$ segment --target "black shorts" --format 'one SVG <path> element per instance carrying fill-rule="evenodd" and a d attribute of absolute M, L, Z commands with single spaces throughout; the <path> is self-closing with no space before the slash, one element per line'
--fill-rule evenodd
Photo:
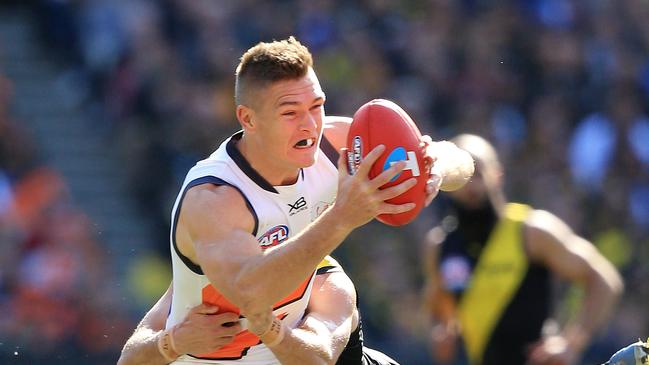
<path fill-rule="evenodd" d="M 363 345 L 362 325 L 359 320 L 359 325 L 351 335 L 346 347 L 338 359 L 335 365 L 399 365 L 397 362 L 388 356 L 380 352 L 367 347 Z"/>

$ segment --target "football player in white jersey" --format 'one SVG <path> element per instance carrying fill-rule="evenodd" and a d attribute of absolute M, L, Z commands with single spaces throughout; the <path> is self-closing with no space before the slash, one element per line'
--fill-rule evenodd
<path fill-rule="evenodd" d="M 326 279 L 316 279 L 315 270 L 319 263 L 339 245 L 351 231 L 381 214 L 397 214 L 413 209 L 415 204 L 392 205 L 384 201 L 403 193 L 416 184 L 414 177 L 384 190 L 378 189 L 404 169 L 403 160 L 374 178 L 368 178 L 369 169 L 384 151 L 383 145 L 370 151 L 353 176 L 348 173 L 343 153 L 339 156 L 337 169 L 322 162 L 320 144 L 326 140 L 338 152 L 345 144 L 350 119 L 341 118 L 324 124 L 325 95 L 313 70 L 310 52 L 292 37 L 287 40 L 258 44 L 243 55 L 236 74 L 236 116 L 243 130 L 229 139 L 211 156 L 190 171 L 174 208 L 171 237 L 174 272 L 171 307 L 164 329 L 141 325 L 126 345 L 119 363 L 137 363 L 138 355 L 150 354 L 146 363 L 204 364 L 302 364 L 335 363 L 357 327 L 354 286 L 346 275 L 326 275 Z M 203 354 L 192 349 L 186 353 L 177 339 L 185 324 L 196 322 L 198 327 L 209 321 L 215 323 L 214 337 L 204 343 L 210 350 Z M 300 192 L 312 194 L 306 183 L 318 185 L 315 200 L 307 204 L 316 213 L 302 220 L 292 217 L 293 209 L 301 210 L 307 200 L 301 198 L 281 209 L 282 195 Z M 444 161 L 448 171 L 457 171 L 454 156 L 467 154 L 456 148 L 436 157 L 427 149 L 432 160 Z M 444 170 L 427 183 L 428 203 L 435 196 L 446 179 Z M 164 298 L 147 315 L 155 316 L 165 309 Z M 219 307 L 200 307 L 200 303 L 209 303 Z M 366 363 L 380 363 L 363 355 Z"/>
<path fill-rule="evenodd" d="M 340 347 L 344 347 L 335 364 L 340 365 L 399 365 L 396 361 L 382 353 L 364 346 L 360 314 L 355 304 L 356 296 L 354 285 L 336 261 L 328 256 L 318 267 L 309 306 L 308 317 L 311 322 L 320 320 L 344 323 L 350 321 L 349 326 L 343 325 L 339 327 L 338 335 L 332 343 L 332 351 L 338 353 Z M 174 333 L 175 347 L 178 353 L 205 353 L 231 343 L 235 335 L 241 331 L 241 326 L 237 323 L 238 317 L 232 313 L 216 314 L 218 307 L 203 303 L 191 309 L 184 320 L 176 326 Z M 124 348 L 119 365 L 139 364 L 144 365 L 158 365 L 168 363 L 156 347 L 156 337 L 162 333 L 171 305 L 171 286 L 145 316 Z"/>

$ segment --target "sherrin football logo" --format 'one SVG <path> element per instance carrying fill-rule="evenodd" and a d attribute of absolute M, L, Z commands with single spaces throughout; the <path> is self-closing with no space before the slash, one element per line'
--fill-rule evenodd
<path fill-rule="evenodd" d="M 417 157 L 414 151 L 407 151 L 402 147 L 397 147 L 390 153 L 385 162 L 383 168 L 384 171 L 399 161 L 406 161 L 406 166 L 403 170 L 411 170 L 412 175 L 416 177 L 420 175 L 419 165 L 418 164 Z M 401 173 L 399 173 L 389 181 L 394 181 L 399 177 Z"/>
<path fill-rule="evenodd" d="M 361 162 L 362 158 L 362 141 L 360 136 L 354 136 L 352 147 L 353 151 L 348 151 L 347 159 L 348 157 L 348 167 L 349 173 L 353 175 L 356 171 Z"/>
<path fill-rule="evenodd" d="M 279 225 L 274 227 L 273 227 L 261 236 L 258 240 L 262 249 L 267 249 L 271 247 L 275 246 L 288 239 L 289 231 L 287 225 Z"/>

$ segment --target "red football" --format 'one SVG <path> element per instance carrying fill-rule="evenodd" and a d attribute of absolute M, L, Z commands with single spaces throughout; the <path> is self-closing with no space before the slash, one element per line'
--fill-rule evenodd
<path fill-rule="evenodd" d="M 397 214 L 380 214 L 377 219 L 386 224 L 396 226 L 407 224 L 415 218 L 424 206 L 426 194 L 425 190 L 428 173 L 425 165 L 423 150 L 420 145 L 422 136 L 418 128 L 408 114 L 400 107 L 392 101 L 381 99 L 375 99 L 361 106 L 354 115 L 347 138 L 348 158 L 348 165 L 350 172 L 354 173 L 364 157 L 379 144 L 385 145 L 386 149 L 370 170 L 369 177 L 374 178 L 397 161 L 406 160 L 408 164 L 404 170 L 392 180 L 380 188 L 386 188 L 400 183 L 414 176 L 417 180 L 417 184 L 405 193 L 386 201 L 392 204 L 402 204 L 414 201 L 416 207 L 408 212 Z"/>

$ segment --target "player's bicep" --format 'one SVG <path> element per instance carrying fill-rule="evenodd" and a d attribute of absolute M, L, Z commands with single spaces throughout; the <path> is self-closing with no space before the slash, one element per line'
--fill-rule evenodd
<path fill-rule="evenodd" d="M 238 190 L 228 185 L 218 186 L 207 184 L 191 188 L 187 193 L 181 209 L 179 220 L 179 225 L 187 234 L 191 243 L 188 251 L 193 251 L 190 259 L 197 263 L 213 284 L 217 285 L 218 289 L 235 292 L 237 288 L 231 288 L 232 283 L 228 278 L 236 277 L 236 274 L 250 257 L 261 254 L 261 250 L 252 233 L 255 226 L 254 219 L 246 203 L 245 199 Z"/>
<path fill-rule="evenodd" d="M 345 347 L 352 331 L 354 311 L 356 310 L 356 293 L 350 278 L 342 271 L 333 271 L 326 274 L 316 275 L 311 296 L 308 307 L 308 312 L 300 328 L 314 332 L 330 347 L 334 358 L 338 357 Z"/>

